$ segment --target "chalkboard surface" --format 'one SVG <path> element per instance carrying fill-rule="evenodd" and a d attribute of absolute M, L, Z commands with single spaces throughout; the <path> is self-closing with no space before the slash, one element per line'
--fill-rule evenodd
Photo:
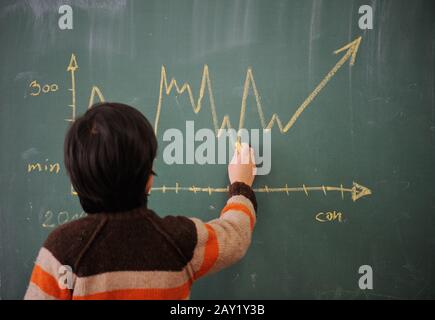
<path fill-rule="evenodd" d="M 102 100 L 123 102 L 135 106 L 156 125 L 160 147 L 155 169 L 158 173 L 149 205 L 161 215 L 176 214 L 211 219 L 218 215 L 227 196 L 218 189 L 227 186 L 225 165 L 167 165 L 162 161 L 163 133 L 167 128 L 184 129 L 186 120 L 194 120 L 196 128 L 217 128 L 226 115 L 236 129 L 242 115 L 245 128 L 263 128 L 272 120 L 272 171 L 254 181 L 259 205 L 258 220 L 251 247 L 245 258 L 235 266 L 199 281 L 193 286 L 192 298 L 265 298 L 366 299 L 435 298 L 435 84 L 435 5 L 433 1 L 349 1 L 345 0 L 309 1 L 226 0 L 222 1 L 50 1 L 34 0 L 30 1 L 2 1 L 0 8 L 0 191 L 0 299 L 19 299 L 23 296 L 38 249 L 54 227 L 83 216 L 77 197 L 73 195 L 63 164 L 63 138 L 70 121 L 85 112 L 90 102 Z M 59 6 L 69 4 L 73 10 L 73 30 L 59 29 Z M 373 7 L 373 29 L 360 30 L 358 10 L 363 4 Z M 373 290 L 361 290 L 358 285 L 361 265 L 371 266 L 373 273 Z M 302 111 L 293 123 L 288 121 L 298 110 Z"/>

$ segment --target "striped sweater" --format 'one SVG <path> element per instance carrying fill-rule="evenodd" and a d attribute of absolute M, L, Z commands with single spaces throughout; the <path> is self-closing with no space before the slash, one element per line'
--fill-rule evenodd
<path fill-rule="evenodd" d="M 256 219 L 256 202 L 254 193 L 250 187 L 242 183 L 233 183 L 229 189 L 229 198 L 219 217 L 206 223 L 198 219 L 181 216 L 169 216 L 162 218 L 144 206 L 127 212 L 93 214 L 61 226 L 51 233 L 38 254 L 26 294 L 24 299 L 75 299 L 79 300 L 102 299 L 188 299 L 193 282 L 207 274 L 215 272 L 236 262 L 243 257 L 251 242 L 251 237 Z"/>

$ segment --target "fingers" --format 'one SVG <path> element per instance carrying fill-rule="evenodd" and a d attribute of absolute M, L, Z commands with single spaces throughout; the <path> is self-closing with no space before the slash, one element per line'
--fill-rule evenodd
<path fill-rule="evenodd" d="M 246 143 L 237 143 L 236 146 L 236 150 L 233 155 L 233 157 L 230 163 L 231 164 L 254 164 L 255 166 L 255 157 L 253 148 L 252 148 Z"/>
<path fill-rule="evenodd" d="M 238 181 L 238 182 L 242 182 L 250 186 L 251 186 L 255 178 L 256 173 L 256 169 L 254 151 L 247 143 L 237 143 L 236 148 L 231 161 L 228 167 L 228 172 L 229 178 L 231 183 Z"/>

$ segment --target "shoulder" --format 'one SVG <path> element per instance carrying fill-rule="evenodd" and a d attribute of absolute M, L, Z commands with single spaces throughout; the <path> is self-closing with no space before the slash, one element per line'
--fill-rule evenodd
<path fill-rule="evenodd" d="M 172 239 L 176 242 L 177 246 L 183 251 L 186 257 L 191 258 L 194 249 L 197 244 L 197 230 L 194 222 L 190 218 L 183 216 L 179 216 L 169 215 L 164 217 L 160 217 L 156 214 L 153 214 L 153 219 L 158 226 Z"/>
<path fill-rule="evenodd" d="M 75 259 L 81 250 L 88 242 L 98 224 L 98 220 L 91 216 L 87 216 L 71 222 L 62 225 L 53 230 L 49 235 L 43 245 L 44 248 L 51 252 L 51 253 L 60 263 L 73 266 Z"/>
<path fill-rule="evenodd" d="M 191 219 L 184 216 L 180 216 L 168 215 L 164 217 L 160 217 L 155 214 L 154 217 L 154 221 L 156 221 L 158 225 L 162 227 L 165 231 L 176 239 L 180 239 L 196 241 L 196 228 L 194 223 Z"/>
<path fill-rule="evenodd" d="M 172 233 L 176 234 L 195 233 L 195 226 L 192 220 L 184 216 L 177 216 L 169 215 L 162 218 L 161 219 L 161 223 L 169 230 L 171 230 L 171 234 Z"/>

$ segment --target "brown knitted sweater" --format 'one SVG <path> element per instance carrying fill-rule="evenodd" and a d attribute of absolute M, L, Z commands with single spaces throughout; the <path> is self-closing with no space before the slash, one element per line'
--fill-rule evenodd
<path fill-rule="evenodd" d="M 37 258 L 25 299 L 189 299 L 191 287 L 195 280 L 209 273 L 217 271 L 234 263 L 244 256 L 251 242 L 251 236 L 256 219 L 256 202 L 254 193 L 250 187 L 241 183 L 233 183 L 229 189 L 229 198 L 219 218 L 205 223 L 198 219 L 181 216 L 169 216 L 162 218 L 145 207 L 126 212 L 93 214 L 61 226 L 51 233 L 41 249 Z"/>

